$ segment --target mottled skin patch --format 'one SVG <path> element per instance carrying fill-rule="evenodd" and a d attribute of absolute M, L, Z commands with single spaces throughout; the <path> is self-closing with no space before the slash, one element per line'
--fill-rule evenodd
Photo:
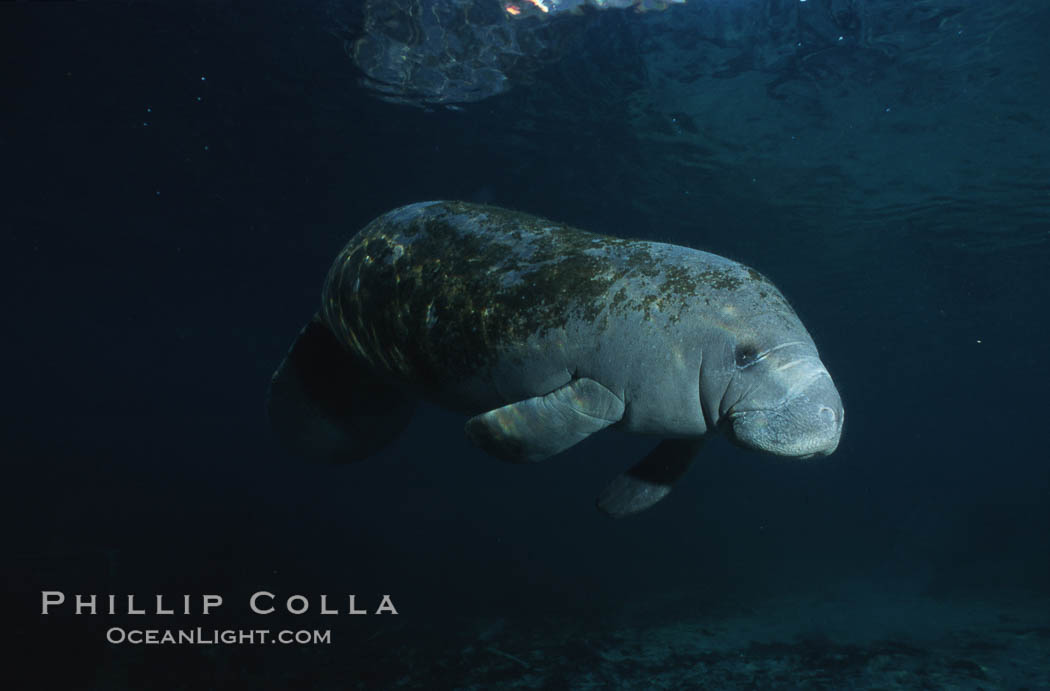
<path fill-rule="evenodd" d="M 774 308 L 788 305 L 777 289 L 758 273 L 728 260 L 677 246 L 598 235 L 539 218 L 494 207 L 454 202 L 414 204 L 378 217 L 350 240 L 337 258 L 327 278 L 323 299 L 323 318 L 339 339 L 367 361 L 426 393 L 438 393 L 465 379 L 483 377 L 503 357 L 525 358 L 526 343 L 555 341 L 567 329 L 585 325 L 596 344 L 612 320 L 639 319 L 669 323 L 696 317 L 697 305 L 716 297 L 758 288 Z"/>

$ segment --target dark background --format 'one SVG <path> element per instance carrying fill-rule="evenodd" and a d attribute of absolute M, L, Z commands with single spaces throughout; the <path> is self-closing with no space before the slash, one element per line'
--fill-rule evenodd
<path fill-rule="evenodd" d="M 187 675 L 233 675 L 239 664 L 263 675 L 284 664 L 305 682 L 329 673 L 283 649 L 262 661 L 256 653 L 118 649 L 101 642 L 106 618 L 38 617 L 40 589 L 106 593 L 223 593 L 228 603 L 212 623 L 259 625 L 241 614 L 247 592 L 358 594 L 365 604 L 391 593 L 399 618 L 300 618 L 295 625 L 334 628 L 343 678 L 384 681 L 383 636 L 417 636 L 420 647 L 468 637 L 478 621 L 592 621 L 752 602 L 773 593 L 812 592 L 853 578 L 948 599 L 1050 592 L 1050 476 L 1046 451 L 1050 238 L 1045 177 L 1012 186 L 1007 161 L 977 160 L 1019 195 L 1004 207 L 966 192 L 853 218 L 837 188 L 814 191 L 804 207 L 745 183 L 751 171 L 719 161 L 690 169 L 659 152 L 644 119 L 629 108 L 630 97 L 659 81 L 639 65 L 650 18 L 624 13 L 588 14 L 567 45 L 592 52 L 544 65 L 508 93 L 458 111 L 383 103 L 361 88 L 325 6 L 308 3 L 30 3 L 0 5 L 2 194 L 4 339 L 3 413 L 5 594 L 24 660 L 71 688 L 111 677 L 114 666 L 156 688 Z M 374 216 L 403 203 L 441 197 L 492 202 L 604 232 L 690 244 L 746 262 L 772 277 L 798 309 L 842 392 L 848 417 L 841 447 L 826 460 L 801 465 L 748 454 L 717 440 L 667 501 L 641 516 L 614 522 L 595 511 L 592 500 L 608 480 L 646 452 L 650 441 L 606 433 L 536 467 L 508 466 L 486 457 L 464 439 L 460 417 L 424 406 L 401 439 L 375 459 L 343 468 L 307 465 L 277 449 L 267 430 L 262 401 L 269 375 L 315 307 L 327 264 L 349 236 Z M 1033 125 L 1025 146 L 1050 167 L 1046 127 Z M 696 142 L 659 145 L 678 153 Z"/>

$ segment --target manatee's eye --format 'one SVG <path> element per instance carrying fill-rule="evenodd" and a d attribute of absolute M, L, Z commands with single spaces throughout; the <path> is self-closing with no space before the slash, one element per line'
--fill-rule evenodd
<path fill-rule="evenodd" d="M 756 363 L 760 359 L 758 347 L 751 343 L 743 343 L 736 346 L 735 353 L 735 363 L 738 368 L 745 368 Z"/>

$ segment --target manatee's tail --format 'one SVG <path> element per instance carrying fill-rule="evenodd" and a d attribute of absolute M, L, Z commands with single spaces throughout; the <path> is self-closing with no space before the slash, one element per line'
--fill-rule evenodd
<path fill-rule="evenodd" d="M 408 424 L 416 402 L 390 382 L 381 379 L 340 344 L 330 330 L 316 317 L 302 330 L 283 361 L 272 377 L 267 398 L 267 406 L 271 427 L 282 444 L 298 455 L 323 461 L 346 462 L 361 460 L 374 454 L 394 439 Z"/>

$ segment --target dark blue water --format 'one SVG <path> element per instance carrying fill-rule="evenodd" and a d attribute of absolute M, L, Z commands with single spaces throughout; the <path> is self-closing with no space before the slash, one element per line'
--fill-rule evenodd
<path fill-rule="evenodd" d="M 5 324 L 3 422 L 6 630 L 33 688 L 1050 688 L 1050 468 L 1046 448 L 1050 274 L 1050 7 L 1043 2 L 698 0 L 662 11 L 605 10 L 509 23 L 497 4 L 464 30 L 461 14 L 422 15 L 400 3 L 20 2 L 0 6 L 2 208 Z M 713 440 L 671 497 L 642 515 L 614 521 L 593 509 L 600 488 L 647 451 L 651 441 L 608 432 L 539 465 L 514 466 L 488 458 L 464 439 L 461 416 L 424 406 L 397 443 L 367 462 L 337 467 L 308 465 L 277 448 L 262 406 L 269 376 L 316 305 L 328 264 L 349 236 L 377 215 L 407 202 L 446 198 L 498 204 L 605 233 L 686 244 L 743 261 L 772 278 L 803 317 L 849 410 L 843 440 L 834 456 L 807 463 L 771 459 Z M 113 628 L 331 630 L 331 643 L 315 645 L 132 645 L 106 642 Z M 41 616 L 41 590 L 77 594 L 195 597 L 189 615 L 74 614 L 69 604 Z M 401 37 L 406 57 L 453 80 L 440 89 L 416 74 L 381 83 L 351 47 L 368 36 Z M 306 614 L 252 615 L 247 597 L 259 590 L 311 599 Z M 372 612 L 389 593 L 399 614 L 347 615 L 347 593 Z M 499 89 L 470 77 L 488 64 L 500 69 Z M 212 592 L 225 597 L 220 610 L 202 615 L 198 598 Z M 442 31 L 436 44 L 419 39 L 425 20 Z M 344 613 L 318 614 L 321 593 Z"/>

